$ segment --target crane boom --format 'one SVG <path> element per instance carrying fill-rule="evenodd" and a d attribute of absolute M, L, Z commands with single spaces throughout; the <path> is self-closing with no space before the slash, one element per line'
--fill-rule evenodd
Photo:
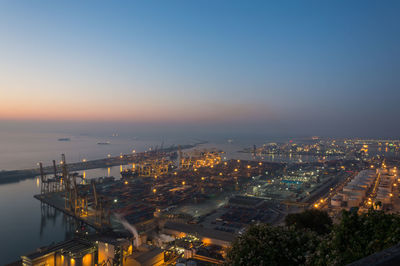
<path fill-rule="evenodd" d="M 56 162 L 57 161 L 53 160 L 53 164 L 54 178 L 57 179 L 57 171 Z"/>
<path fill-rule="evenodd" d="M 40 162 L 39 165 L 40 169 L 41 181 L 44 182 L 45 180 L 44 181 L 45 178 L 43 168 L 42 162 Z"/>

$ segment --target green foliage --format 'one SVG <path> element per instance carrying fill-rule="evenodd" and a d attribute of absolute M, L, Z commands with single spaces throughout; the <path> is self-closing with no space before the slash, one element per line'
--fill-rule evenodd
<path fill-rule="evenodd" d="M 243 235 L 237 237 L 227 255 L 227 265 L 345 265 L 374 253 L 400 243 L 400 216 L 395 214 L 389 214 L 371 209 L 368 213 L 359 215 L 355 212 L 343 211 L 341 221 L 337 224 L 333 225 L 330 233 L 318 234 L 316 228 L 320 228 L 317 223 L 318 219 L 309 219 L 310 213 L 289 218 L 286 222 L 294 226 L 280 227 L 275 227 L 263 224 L 251 226 Z M 321 224 L 326 226 L 327 221 L 323 220 Z"/>
<path fill-rule="evenodd" d="M 333 230 L 319 246 L 313 257 L 312 261 L 314 265 L 344 265 L 385 249 L 400 243 L 400 216 L 393 214 L 386 214 L 382 211 L 375 211 L 371 209 L 368 213 L 359 215 L 355 212 L 351 212 L 343 211 L 340 223 L 334 226 Z"/>
<path fill-rule="evenodd" d="M 305 263 L 308 256 L 312 255 L 318 244 L 319 240 L 319 236 L 315 233 L 311 231 L 299 231 L 292 227 L 275 227 L 265 224 L 251 226 L 243 235 L 237 237 L 228 253 L 227 260 L 227 265 L 286 265 L 301 265 Z"/>
<path fill-rule="evenodd" d="M 293 226 L 297 229 L 309 229 L 318 233 L 319 234 L 325 234 L 331 231 L 332 224 L 332 220 L 327 213 L 327 212 L 315 209 L 311 209 L 303 212 L 302 213 L 288 214 L 285 219 L 286 226 Z"/>

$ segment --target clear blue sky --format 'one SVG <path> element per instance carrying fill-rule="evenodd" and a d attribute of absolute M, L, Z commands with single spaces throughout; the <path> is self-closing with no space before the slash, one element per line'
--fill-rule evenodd
<path fill-rule="evenodd" d="M 397 121 L 400 111 L 400 1 L 221 1 L 12 1 L 0 1 L 0 89 L 3 100 L 0 109 L 0 119 L 13 120 L 53 120 L 128 121 L 132 123 L 173 123 L 181 126 L 199 124 L 211 130 L 217 125 L 228 129 L 294 134 L 389 136 L 400 136 L 400 126 Z"/>

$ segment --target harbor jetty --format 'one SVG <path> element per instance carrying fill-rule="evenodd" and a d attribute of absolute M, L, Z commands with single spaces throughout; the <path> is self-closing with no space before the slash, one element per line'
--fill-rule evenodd
<path fill-rule="evenodd" d="M 107 158 L 77 162 L 72 163 L 68 162 L 68 169 L 70 172 L 93 169 L 99 168 L 103 168 L 127 164 L 135 163 L 144 159 L 149 158 L 153 158 L 159 156 L 166 156 L 178 151 L 180 147 L 181 150 L 195 148 L 198 145 L 206 143 L 204 142 L 197 142 L 199 143 L 185 145 L 175 146 L 171 146 L 167 148 L 156 150 L 121 155 Z M 19 182 L 26 179 L 33 178 L 40 175 L 40 170 L 38 166 L 37 168 L 18 170 L 0 171 L 0 184 L 11 183 Z M 44 174 L 54 174 L 53 166 L 45 166 L 43 168 Z M 60 164 L 56 164 L 57 172 L 61 172 L 62 169 Z"/>

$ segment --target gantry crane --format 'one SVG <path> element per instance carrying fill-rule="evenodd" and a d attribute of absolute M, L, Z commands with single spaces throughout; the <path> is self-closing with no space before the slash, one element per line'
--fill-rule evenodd
<path fill-rule="evenodd" d="M 67 165 L 66 161 L 65 154 L 62 154 L 62 158 L 61 162 L 62 168 L 62 178 L 64 181 L 65 202 L 65 209 L 69 211 L 73 211 L 73 197 L 72 193 L 70 176 L 68 172 Z"/>
<path fill-rule="evenodd" d="M 53 167 L 54 177 L 52 178 L 46 176 L 44 172 L 43 165 L 40 161 L 39 165 L 40 167 L 41 185 L 41 194 L 44 194 L 54 192 L 58 192 L 63 190 L 62 178 L 60 178 L 57 174 L 57 168 L 55 160 L 53 160 Z M 65 161 L 65 155 L 63 158 L 64 158 Z"/>
<path fill-rule="evenodd" d="M 51 161 L 53 162 L 53 170 L 54 174 L 53 191 L 55 192 L 62 191 L 62 178 L 59 178 L 61 177 L 57 175 L 57 169 L 56 162 L 55 160 Z"/>
<path fill-rule="evenodd" d="M 221 163 L 221 157 L 219 153 L 215 151 L 209 151 L 205 150 L 204 152 L 195 152 L 194 156 L 185 157 L 183 156 L 181 151 L 180 150 L 179 167 L 181 169 L 199 168 L 202 167 L 213 167 L 218 164 Z"/>
<path fill-rule="evenodd" d="M 95 181 L 93 180 L 91 181 L 92 185 L 93 193 L 94 200 L 93 205 L 95 217 L 95 224 L 99 226 L 108 225 L 110 225 L 110 212 L 109 208 L 107 208 L 109 204 L 106 199 L 105 199 L 97 194 L 96 185 Z"/>
<path fill-rule="evenodd" d="M 162 175 L 168 173 L 169 169 L 172 164 L 172 162 L 163 158 L 160 160 L 156 159 L 154 160 L 150 160 L 150 159 L 141 163 L 139 163 L 135 164 L 135 166 L 133 170 L 140 176 L 146 176 L 157 177 Z"/>
<path fill-rule="evenodd" d="M 73 194 L 72 192 L 73 197 L 72 201 L 74 214 L 78 217 L 85 216 L 88 214 L 88 204 L 87 195 L 82 192 L 78 190 L 78 187 L 76 181 L 76 175 L 72 175 L 73 181 Z"/>
<path fill-rule="evenodd" d="M 39 165 L 40 169 L 41 183 L 41 194 L 45 194 L 49 192 L 49 181 L 44 174 L 42 162 L 40 162 Z"/>

